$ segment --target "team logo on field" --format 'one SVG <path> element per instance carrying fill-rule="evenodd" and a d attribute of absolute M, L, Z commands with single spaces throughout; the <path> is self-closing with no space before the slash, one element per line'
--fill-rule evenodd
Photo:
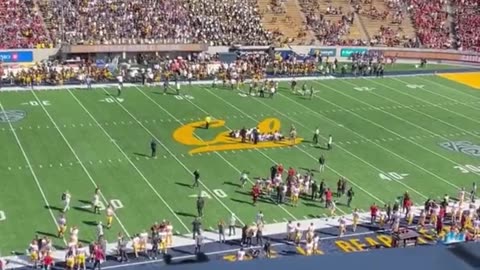
<path fill-rule="evenodd" d="M 439 145 L 446 149 L 451 151 L 460 152 L 471 156 L 480 157 L 480 146 L 468 141 L 451 141 L 447 142 L 439 143 L 441 144 Z"/>
<path fill-rule="evenodd" d="M 26 112 L 21 110 L 7 110 L 3 111 L 0 111 L 0 123 L 17 122 L 25 118 L 26 114 Z"/>
<path fill-rule="evenodd" d="M 184 125 L 175 130 L 173 137 L 176 141 L 184 145 L 196 147 L 189 151 L 189 154 L 196 154 L 205 152 L 209 152 L 231 150 L 238 150 L 251 149 L 266 148 L 283 147 L 295 145 L 302 142 L 303 138 L 288 139 L 288 134 L 284 134 L 286 138 L 280 141 L 260 141 L 256 144 L 249 142 L 242 143 L 240 138 L 234 138 L 230 136 L 230 131 L 224 131 L 220 132 L 211 140 L 198 137 L 198 130 L 204 129 L 205 122 L 200 121 L 189 123 Z M 276 131 L 280 131 L 281 123 L 277 118 L 267 118 L 259 123 L 258 126 L 260 133 L 268 134 Z M 220 128 L 225 126 L 225 120 L 215 120 L 210 125 L 210 129 Z"/>

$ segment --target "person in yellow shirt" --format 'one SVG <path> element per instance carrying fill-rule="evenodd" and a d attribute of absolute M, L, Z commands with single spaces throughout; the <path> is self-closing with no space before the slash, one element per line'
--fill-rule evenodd
<path fill-rule="evenodd" d="M 108 204 L 107 208 L 106 209 L 107 228 L 108 229 L 110 229 L 112 225 L 113 218 L 115 209 L 114 208 L 111 204 Z"/>
<path fill-rule="evenodd" d="M 208 115 L 205 119 L 205 129 L 209 129 L 210 124 L 212 120 L 213 119 L 209 116 Z"/>

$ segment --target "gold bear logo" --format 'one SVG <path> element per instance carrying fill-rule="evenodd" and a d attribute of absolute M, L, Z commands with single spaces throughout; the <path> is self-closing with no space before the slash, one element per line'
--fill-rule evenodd
<path fill-rule="evenodd" d="M 195 135 L 196 129 L 203 128 L 205 121 L 197 121 L 182 126 L 175 130 L 172 137 L 178 142 L 185 145 L 194 146 L 199 146 L 189 151 L 189 154 L 193 154 L 216 151 L 235 150 L 267 148 L 291 146 L 301 143 L 303 138 L 290 139 L 286 138 L 284 140 L 274 141 L 269 140 L 267 141 L 260 141 L 256 144 L 249 142 L 242 143 L 240 138 L 235 138 L 230 136 L 230 131 L 226 131 L 218 133 L 213 140 L 203 140 Z M 264 134 L 273 133 L 280 130 L 281 124 L 277 118 L 266 118 L 258 124 L 259 131 Z M 215 120 L 210 123 L 210 128 L 220 128 L 226 125 L 224 120 Z"/>

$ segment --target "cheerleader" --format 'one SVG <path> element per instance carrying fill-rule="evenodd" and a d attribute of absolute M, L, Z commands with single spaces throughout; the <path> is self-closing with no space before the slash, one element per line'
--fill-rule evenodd
<path fill-rule="evenodd" d="M 295 237 L 294 241 L 295 245 L 299 246 L 298 245 L 300 244 L 303 234 L 303 233 L 301 229 L 301 224 L 299 223 L 297 223 L 297 225 L 295 229 Z"/>
<path fill-rule="evenodd" d="M 314 233 L 315 227 L 313 223 L 311 223 L 308 227 L 306 234 L 306 238 L 308 242 L 309 238 L 310 240 L 313 239 L 314 235 Z"/>
<path fill-rule="evenodd" d="M 72 226 L 70 229 L 70 242 L 76 245 L 78 242 L 78 236 L 79 230 L 76 226 Z"/>
<path fill-rule="evenodd" d="M 462 188 L 459 192 L 458 197 L 460 207 L 462 206 L 465 198 L 465 190 L 462 186 Z"/>
<path fill-rule="evenodd" d="M 332 217 L 335 215 L 336 206 L 336 202 L 333 200 L 332 200 L 329 206 L 330 214 L 331 218 Z"/>
<path fill-rule="evenodd" d="M 346 220 L 343 216 L 341 217 L 340 217 L 338 221 L 339 223 L 339 237 L 343 237 L 346 231 Z"/>
<path fill-rule="evenodd" d="M 313 238 L 313 248 L 314 252 L 317 252 L 319 250 L 318 245 L 319 247 L 320 238 L 319 236 L 315 234 Z"/>
<path fill-rule="evenodd" d="M 39 259 L 39 251 L 37 243 L 38 242 L 34 239 L 30 244 L 28 249 L 28 253 L 30 257 L 30 260 L 35 269 L 38 267 Z"/>
<path fill-rule="evenodd" d="M 358 208 L 355 208 L 353 212 L 353 220 L 352 231 L 355 232 L 358 224 L 359 218 Z"/>
<path fill-rule="evenodd" d="M 166 242 L 167 246 L 172 246 L 173 242 L 173 225 L 168 221 L 167 220 L 165 229 L 166 233 Z"/>
<path fill-rule="evenodd" d="M 421 210 L 418 221 L 417 226 L 418 224 L 417 228 L 418 226 L 417 230 L 418 229 L 425 227 L 426 215 L 426 214 L 425 210 Z"/>
<path fill-rule="evenodd" d="M 86 270 L 86 263 L 87 249 L 80 243 L 78 246 L 76 257 L 76 262 L 77 270 Z"/>
<path fill-rule="evenodd" d="M 408 211 L 406 215 L 406 219 L 408 226 L 411 226 L 413 222 L 414 217 L 413 210 L 409 210 L 411 211 Z"/>
<path fill-rule="evenodd" d="M 313 240 L 312 239 L 308 239 L 306 242 L 305 247 L 306 255 L 309 256 L 313 254 L 314 248 Z"/>

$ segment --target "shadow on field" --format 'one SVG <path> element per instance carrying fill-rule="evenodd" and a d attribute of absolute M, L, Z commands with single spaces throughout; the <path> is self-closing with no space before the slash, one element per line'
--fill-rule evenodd
<path fill-rule="evenodd" d="M 180 186 L 185 187 L 191 188 L 192 186 L 189 184 L 184 183 L 180 182 L 175 182 L 175 184 Z"/>
<path fill-rule="evenodd" d="M 252 205 L 252 204 L 253 203 L 249 202 L 242 200 L 231 198 L 232 201 L 240 203 Z"/>
<path fill-rule="evenodd" d="M 194 217 L 192 218 L 198 217 L 194 214 L 182 212 L 177 212 L 177 211 L 174 213 L 180 216 L 189 217 Z"/>
<path fill-rule="evenodd" d="M 227 181 L 222 184 L 227 185 L 238 187 L 241 187 L 241 185 L 239 184 L 228 181 Z"/>
<path fill-rule="evenodd" d="M 52 233 L 40 231 L 36 231 L 37 234 L 49 237 L 56 238 L 57 238 L 57 235 Z"/>
<path fill-rule="evenodd" d="M 151 156 L 146 154 L 140 153 L 135 152 L 134 155 L 144 157 L 149 157 Z"/>
<path fill-rule="evenodd" d="M 47 209 L 52 210 L 61 211 L 59 212 L 63 211 L 63 208 L 62 208 L 55 206 L 50 205 L 50 206 L 47 205 L 43 206 Z"/>
<path fill-rule="evenodd" d="M 98 221 L 83 221 L 83 223 L 89 226 L 97 226 L 98 225 Z"/>

